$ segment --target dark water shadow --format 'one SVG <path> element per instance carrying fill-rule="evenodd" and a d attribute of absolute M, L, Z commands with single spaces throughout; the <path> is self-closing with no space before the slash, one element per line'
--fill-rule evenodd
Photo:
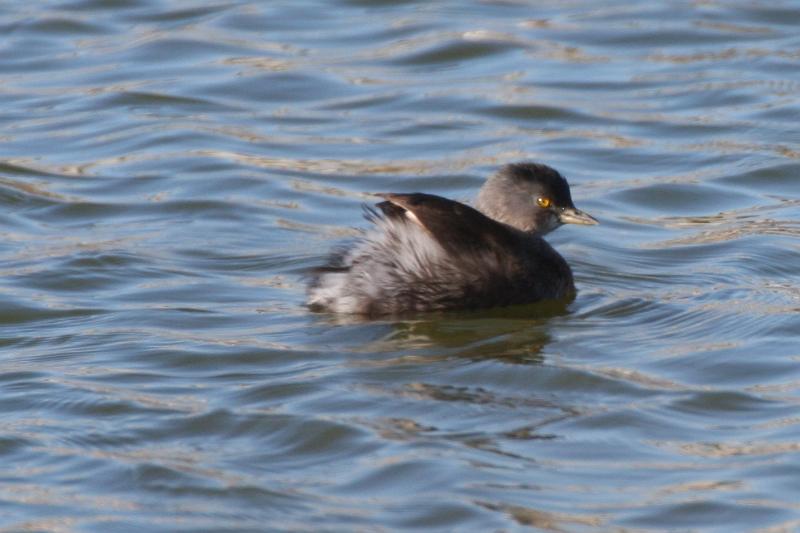
<path fill-rule="evenodd" d="M 360 345 L 354 351 L 368 355 L 391 354 L 434 354 L 438 357 L 463 357 L 473 359 L 496 359 L 519 364 L 542 363 L 541 350 L 552 341 L 548 325 L 554 318 L 568 316 L 570 300 L 559 300 L 523 305 L 482 310 L 419 314 L 402 318 L 372 319 L 355 316 L 323 314 L 314 314 L 318 324 L 328 331 L 324 337 L 337 343 L 345 342 L 351 345 Z"/>

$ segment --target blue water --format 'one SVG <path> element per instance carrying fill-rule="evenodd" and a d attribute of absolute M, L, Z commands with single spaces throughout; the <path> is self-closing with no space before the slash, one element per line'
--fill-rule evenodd
<path fill-rule="evenodd" d="M 795 2 L 448 1 L 438 2 L 342 0 L 301 2 L 81 1 L 6 3 L 0 8 L 0 438 L 0 531 L 634 531 L 793 531 L 800 528 L 800 133 L 800 10 Z M 575 271 L 578 297 L 565 311 L 538 306 L 371 321 L 310 313 L 304 306 L 304 272 L 365 226 L 360 207 L 376 191 L 426 191 L 468 202 L 499 165 L 520 160 L 541 160 L 568 177 L 576 204 L 602 221 L 595 227 L 564 227 L 548 237 Z"/>

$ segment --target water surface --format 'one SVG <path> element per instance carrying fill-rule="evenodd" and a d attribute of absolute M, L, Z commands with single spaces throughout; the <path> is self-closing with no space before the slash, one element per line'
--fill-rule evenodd
<path fill-rule="evenodd" d="M 108 1 L 6 2 L 0 13 L 0 346 L 0 461 L 0 527 L 4 531 L 436 530 L 513 531 L 791 531 L 800 527 L 800 240 L 800 36 L 800 11 L 793 2 L 450 1 L 354 0 L 283 2 Z M 359 209 L 370 191 L 426 191 L 468 201 L 497 166 L 525 158 L 549 163 L 569 178 L 577 205 L 601 220 L 600 227 L 563 227 L 549 238 L 575 270 L 579 297 L 565 309 L 540 306 L 364 322 L 308 313 L 301 274 L 364 225 Z"/>

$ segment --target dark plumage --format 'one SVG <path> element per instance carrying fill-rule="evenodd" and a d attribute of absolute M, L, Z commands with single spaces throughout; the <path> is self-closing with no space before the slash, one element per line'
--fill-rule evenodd
<path fill-rule="evenodd" d="M 308 304 L 315 310 L 367 315 L 386 315 L 420 311 L 487 308 L 569 297 L 575 292 L 571 270 L 564 259 L 543 239 L 543 235 L 565 223 L 596 224 L 596 220 L 574 207 L 567 182 L 556 170 L 544 165 L 529 162 L 504 166 L 483 185 L 474 208 L 442 197 L 421 193 L 376 195 L 386 199 L 376 205 L 379 211 L 367 206 L 365 216 L 374 226 L 354 246 L 333 255 L 327 265 L 316 270 L 309 286 Z"/>

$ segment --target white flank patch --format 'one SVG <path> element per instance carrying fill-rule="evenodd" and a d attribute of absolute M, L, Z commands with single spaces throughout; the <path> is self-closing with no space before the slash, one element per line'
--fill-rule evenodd
<path fill-rule="evenodd" d="M 365 235 L 347 254 L 343 261 L 348 271 L 322 274 L 315 288 L 310 291 L 308 301 L 312 305 L 319 305 L 331 311 L 341 313 L 364 313 L 375 303 L 394 294 L 400 293 L 416 280 L 436 278 L 437 265 L 447 264 L 446 253 L 424 228 L 413 213 L 406 211 L 406 217 L 415 224 L 409 224 L 385 218 L 375 219 L 376 227 Z"/>

